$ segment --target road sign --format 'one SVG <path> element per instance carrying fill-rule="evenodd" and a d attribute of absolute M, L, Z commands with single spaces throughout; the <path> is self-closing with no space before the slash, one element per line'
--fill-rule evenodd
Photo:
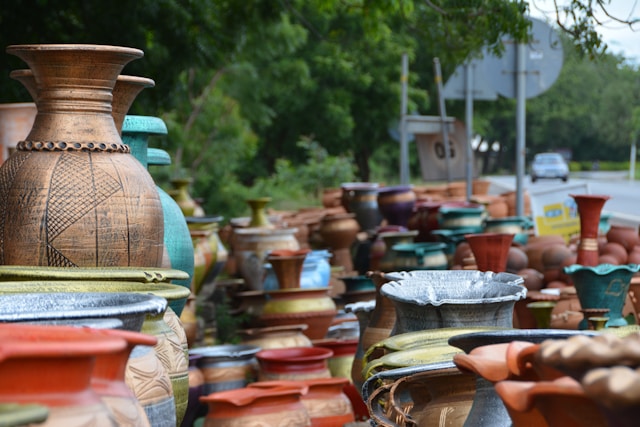
<path fill-rule="evenodd" d="M 551 87 L 559 75 L 563 64 L 563 50 L 561 41 L 555 30 L 543 21 L 534 18 L 528 17 L 532 24 L 531 33 L 532 37 L 525 50 L 525 98 L 538 96 Z M 492 55 L 487 55 L 482 62 L 485 67 L 485 72 L 490 84 L 497 93 L 508 98 L 516 98 L 517 43 L 508 36 L 502 40 L 506 52 L 500 57 Z"/>
<path fill-rule="evenodd" d="M 468 69 L 472 76 L 471 93 L 473 100 L 497 100 L 497 93 L 490 84 L 486 74 L 485 67 L 482 59 L 473 59 L 468 63 Z M 462 100 L 466 99 L 465 68 L 467 65 L 464 64 L 457 67 L 453 74 L 449 78 L 444 86 L 443 95 L 445 99 L 458 100 Z"/>

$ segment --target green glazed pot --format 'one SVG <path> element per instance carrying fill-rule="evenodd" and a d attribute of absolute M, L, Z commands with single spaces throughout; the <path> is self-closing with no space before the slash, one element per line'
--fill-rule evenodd
<path fill-rule="evenodd" d="M 0 270 L 0 282 L 25 281 L 47 282 L 52 281 L 64 281 L 68 283 L 76 281 L 100 283 L 105 287 L 110 282 L 138 282 L 139 285 L 153 283 L 171 283 L 175 281 L 189 279 L 189 275 L 185 271 L 169 268 L 112 267 L 88 267 L 76 268 L 54 267 L 11 265 L 1 265 Z M 190 292 L 182 293 L 183 297 L 177 297 L 167 298 L 169 305 L 176 314 L 180 314 Z M 92 292 L 99 292 L 102 290 L 96 289 Z M 74 292 L 69 287 L 67 292 Z"/>
<path fill-rule="evenodd" d="M 640 270 L 640 264 L 617 265 L 607 264 L 600 264 L 596 266 L 587 266 L 575 264 L 564 268 L 564 272 L 571 276 L 582 309 L 597 308 L 609 308 L 608 319 L 605 327 L 613 327 L 628 326 L 627 322 L 623 316 L 622 312 L 632 276 Z M 584 318 L 578 325 L 579 329 L 588 329 L 588 321 Z"/>

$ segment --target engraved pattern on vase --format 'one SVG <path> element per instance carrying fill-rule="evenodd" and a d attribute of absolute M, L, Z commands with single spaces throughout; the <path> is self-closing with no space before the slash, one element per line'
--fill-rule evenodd
<path fill-rule="evenodd" d="M 160 200 L 157 194 L 146 190 L 154 183 L 148 173 L 133 173 L 141 167 L 130 154 L 90 152 L 40 152 L 36 154 L 20 151 L 10 158 L 2 169 L 0 194 L 0 263 L 5 264 L 24 264 L 24 253 L 37 254 L 31 258 L 36 265 L 69 267 L 113 265 L 159 266 L 162 258 L 163 227 Z M 35 170 L 48 176 L 33 176 Z M 110 156 L 119 156 L 118 163 Z M 46 166 L 55 162 L 53 169 Z"/>
<path fill-rule="evenodd" d="M 309 417 L 304 407 L 299 410 L 288 411 L 284 412 L 268 413 L 257 415 L 252 415 L 235 418 L 206 418 L 204 427 L 245 427 L 249 426 L 254 427 L 304 427 L 311 426 Z"/>
<path fill-rule="evenodd" d="M 168 374 L 153 348 L 146 346 L 136 346 L 133 351 L 128 361 L 125 373 L 125 381 L 145 410 L 150 423 L 154 427 L 167 426 L 175 426 L 176 417 L 172 385 Z"/>

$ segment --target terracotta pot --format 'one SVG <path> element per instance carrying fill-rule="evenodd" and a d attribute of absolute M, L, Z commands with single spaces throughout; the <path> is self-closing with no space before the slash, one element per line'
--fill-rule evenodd
<path fill-rule="evenodd" d="M 580 195 L 569 195 L 574 198 L 578 208 L 578 212 L 580 219 L 580 241 L 578 246 L 577 263 L 586 266 L 593 266 L 598 265 L 598 246 L 597 241 L 601 211 L 605 203 L 610 197 L 606 195 L 590 195 L 582 194 Z"/>
<path fill-rule="evenodd" d="M 131 331 L 109 330 L 101 330 L 99 333 L 112 337 L 124 339 L 127 345 L 122 351 L 112 354 L 97 356 L 91 380 L 92 387 L 110 410 L 118 426 L 151 426 L 144 408 L 138 400 L 131 389 L 126 383 L 125 377 L 128 363 L 131 357 L 131 353 L 136 346 L 154 346 L 158 341 L 156 337 Z"/>
<path fill-rule="evenodd" d="M 275 250 L 270 252 L 266 259 L 271 265 L 277 278 L 279 289 L 283 289 L 300 288 L 301 279 L 304 262 L 310 250 L 308 249 L 301 249 L 296 251 L 292 250 Z"/>
<path fill-rule="evenodd" d="M 361 333 L 361 344 L 364 351 L 366 351 L 377 342 L 381 341 L 390 336 L 396 322 L 396 310 L 394 302 L 385 295 L 380 292 L 380 290 L 384 284 L 390 282 L 392 279 L 382 272 L 371 272 L 369 273 L 377 289 L 375 304 L 369 317 L 369 321 L 366 327 Z"/>
<path fill-rule="evenodd" d="M 469 244 L 474 256 L 475 262 L 478 270 L 483 271 L 503 272 L 506 271 L 507 260 L 509 252 L 514 235 L 505 233 L 481 233 L 477 234 L 469 234 L 464 236 Z"/>
<path fill-rule="evenodd" d="M 363 342 L 364 335 L 369 323 L 373 311 L 375 307 L 375 301 L 371 301 L 367 302 L 362 302 L 351 304 L 345 306 L 345 311 L 350 312 L 355 314 L 358 320 L 359 328 L 359 338 L 351 369 L 351 373 L 349 377 L 354 385 L 359 394 L 360 394 L 364 380 L 362 373 L 362 359 L 365 350 Z"/>
<path fill-rule="evenodd" d="M 613 224 L 615 225 L 611 225 L 609 230 L 606 234 L 607 241 L 617 243 L 623 246 L 628 253 L 640 242 L 640 238 L 638 232 L 638 227 L 634 227 L 618 225 Z"/>
<path fill-rule="evenodd" d="M 305 408 L 309 416 L 312 427 L 331 427 L 342 426 L 355 421 L 354 413 L 351 402 L 344 392 L 344 387 L 348 385 L 348 379 L 344 378 L 317 378 L 293 381 L 260 381 L 250 384 L 249 387 L 254 388 L 267 389 L 285 386 L 293 387 L 302 385 L 307 389 L 306 393 L 302 394 L 301 401 Z"/>
<path fill-rule="evenodd" d="M 333 356 L 333 351 L 329 349 L 314 347 L 292 347 L 279 349 L 261 350 L 255 355 L 259 365 L 259 370 L 258 377 L 259 381 L 276 380 L 301 380 L 317 378 L 330 378 L 331 374 L 328 367 L 328 359 Z"/>
<path fill-rule="evenodd" d="M 37 111 L 35 103 L 31 102 L 26 102 L 22 103 L 0 103 L 0 141 L 1 147 L 0 158 L 0 162 L 4 162 L 15 149 L 17 142 L 25 139 L 29 133 L 33 125 Z"/>
<path fill-rule="evenodd" d="M 214 393 L 227 390 L 243 388 L 249 383 L 255 380 L 257 376 L 257 363 L 255 357 L 256 353 L 260 351 L 259 347 L 252 345 L 216 345 L 191 349 L 189 354 L 200 356 L 197 365 L 204 377 L 203 394 L 205 396 Z"/>
<path fill-rule="evenodd" d="M 333 255 L 330 261 L 331 265 L 338 266 L 343 266 L 346 272 L 353 271 L 353 261 L 350 253 L 350 249 L 355 240 L 360 227 L 357 222 L 353 213 L 346 214 L 337 214 L 327 215 L 322 218 L 318 231 L 325 245 L 329 247 Z"/>
<path fill-rule="evenodd" d="M 483 179 L 474 179 L 472 182 L 472 194 L 475 195 L 487 195 L 490 187 L 491 185 L 491 181 Z"/>
<path fill-rule="evenodd" d="M 162 206 L 153 180 L 144 167 L 129 153 L 129 149 L 121 140 L 111 114 L 111 94 L 117 77 L 128 62 L 142 56 L 142 52 L 136 49 L 108 46 L 84 45 L 12 45 L 6 50 L 26 61 L 33 72 L 38 86 L 37 105 L 38 111 L 31 132 L 23 142 L 18 143 L 16 155 L 2 166 L 14 172 L 5 176 L 3 184 L 6 193 L 2 198 L 5 228 L 0 249 L 1 264 L 22 264 L 29 258 L 35 265 L 78 266 L 162 266 L 163 240 Z M 28 205 L 16 199 L 19 194 L 10 190 L 18 187 L 33 194 Z M 36 224 L 48 224 L 43 239 L 41 226 Z M 75 194 L 73 198 L 58 196 L 69 192 Z M 25 184 L 34 186 L 32 190 L 25 190 Z M 37 221 L 26 221 L 27 217 L 41 219 Z M 127 221 L 118 220 L 126 213 Z M 54 200 L 65 200 L 61 206 Z M 21 209 L 12 209 L 18 203 Z M 71 218 L 68 212 L 77 212 Z M 101 183 L 97 188 L 91 183 Z M 107 247 L 109 256 L 104 256 Z"/>
<path fill-rule="evenodd" d="M 261 290 L 265 272 L 264 265 L 267 256 L 270 251 L 282 249 L 295 250 L 299 250 L 299 244 L 295 237 L 296 228 L 274 229 L 255 227 L 248 228 L 238 228 L 234 229 L 233 245 L 233 252 L 237 265 L 238 271 L 248 287 L 253 290 Z"/>
<path fill-rule="evenodd" d="M 298 386 L 281 386 L 270 388 L 261 388 L 251 387 L 214 393 L 200 398 L 201 402 L 208 404 L 209 410 L 203 426 L 208 427 L 232 427 L 253 426 L 276 427 L 284 425 L 292 427 L 306 427 L 310 425 L 309 416 L 300 398 L 305 389 Z"/>
<path fill-rule="evenodd" d="M 335 303 L 329 295 L 327 288 L 297 289 L 284 289 L 266 292 L 269 298 L 264 306 L 259 321 L 268 326 L 290 325 L 303 323 L 309 326 L 303 333 L 311 340 L 324 338 L 337 312 Z"/>
<path fill-rule="evenodd" d="M 83 426 L 89 424 L 97 426 L 117 426 L 109 410 L 91 386 L 92 370 L 97 357 L 109 355 L 123 351 L 127 345 L 124 339 L 97 333 L 91 329 L 56 326 L 8 325 L 0 325 L 1 358 L 0 370 L 3 380 L 0 384 L 0 403 L 34 403 L 49 407 L 49 414 L 43 426 Z"/>
<path fill-rule="evenodd" d="M 151 79 L 142 77 L 125 75 L 118 75 L 112 94 L 113 98 L 112 105 L 112 115 L 117 131 L 121 134 L 126 115 L 134 101 L 143 89 L 147 88 L 151 88 L 155 86 L 155 82 Z M 146 167 L 146 152 L 141 152 L 146 150 L 141 149 L 139 153 L 136 153 L 132 150 L 134 157 L 144 159 L 140 162 Z"/>
<path fill-rule="evenodd" d="M 238 331 L 241 337 L 242 343 L 248 345 L 254 345 L 264 350 L 276 348 L 301 347 L 312 347 L 312 342 L 303 332 L 308 328 L 308 324 L 295 324 L 293 325 L 285 325 L 247 329 Z"/>
<path fill-rule="evenodd" d="M 432 241 L 436 240 L 434 236 L 432 236 L 430 232 L 439 228 L 439 209 L 443 202 L 441 201 L 423 201 L 421 202 L 417 202 L 414 208 L 414 212 L 407 225 L 408 230 L 418 230 L 418 234 L 415 238 L 415 242 Z"/>
<path fill-rule="evenodd" d="M 328 188 L 323 190 L 322 197 L 322 204 L 324 207 L 329 208 L 341 206 L 342 188 Z"/>
<path fill-rule="evenodd" d="M 568 377 L 563 377 L 552 381 L 502 381 L 495 385 L 496 391 L 503 401 L 510 414 L 514 414 L 512 418 L 528 419 L 529 423 L 524 425 L 540 425 L 530 423 L 538 418 L 529 418 L 530 414 L 541 413 L 549 426 L 599 426 L 603 427 L 607 425 L 602 413 L 598 410 L 595 402 L 585 394 L 579 383 Z"/>

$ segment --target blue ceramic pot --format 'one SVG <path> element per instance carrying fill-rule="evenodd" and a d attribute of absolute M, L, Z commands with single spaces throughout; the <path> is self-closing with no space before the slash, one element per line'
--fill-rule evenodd
<path fill-rule="evenodd" d="M 564 268 L 564 272 L 570 276 L 575 287 L 582 309 L 606 308 L 610 310 L 608 314 L 609 319 L 604 327 L 612 327 L 627 326 L 627 322 L 622 315 L 622 311 L 629 289 L 630 282 L 633 274 L 640 270 L 640 264 L 617 265 L 607 264 L 600 264 L 596 266 L 586 266 L 575 264 Z M 584 319 L 577 325 L 581 329 L 588 329 L 588 321 Z"/>

